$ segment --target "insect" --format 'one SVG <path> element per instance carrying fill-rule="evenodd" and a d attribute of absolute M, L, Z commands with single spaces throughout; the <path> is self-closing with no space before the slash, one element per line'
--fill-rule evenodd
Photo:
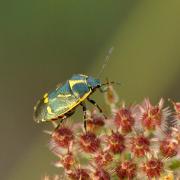
<path fill-rule="evenodd" d="M 46 93 L 41 100 L 39 100 L 34 108 L 34 120 L 39 123 L 40 122 L 46 122 L 58 120 L 62 121 L 72 115 L 75 111 L 78 106 L 81 105 L 83 109 L 84 113 L 84 127 L 86 130 L 86 105 L 84 101 L 87 100 L 98 108 L 101 113 L 102 113 L 102 109 L 98 106 L 94 100 L 90 99 L 90 95 L 97 89 L 103 90 L 100 88 L 104 85 L 110 84 L 108 83 L 102 84 L 99 79 L 94 78 L 94 77 L 81 74 L 75 74 L 68 80 L 62 85 L 58 87 L 50 93 Z M 106 61 L 108 60 L 107 58 Z"/>
<path fill-rule="evenodd" d="M 90 76 L 88 76 L 81 74 L 74 74 L 69 80 L 68 79 L 64 85 L 58 87 L 53 91 L 49 93 L 46 93 L 41 100 L 37 102 L 37 104 L 34 108 L 34 120 L 37 122 L 45 122 L 58 120 L 58 119 L 62 121 L 73 114 L 74 113 L 77 106 L 80 105 L 82 106 L 84 113 L 84 120 L 86 117 L 86 106 L 84 102 L 87 98 L 87 100 L 98 108 L 101 113 L 102 109 L 97 105 L 95 101 L 89 98 L 89 97 L 95 90 L 106 84 L 101 84 L 100 80 Z M 84 126 L 86 129 L 86 121 L 84 121 Z"/>

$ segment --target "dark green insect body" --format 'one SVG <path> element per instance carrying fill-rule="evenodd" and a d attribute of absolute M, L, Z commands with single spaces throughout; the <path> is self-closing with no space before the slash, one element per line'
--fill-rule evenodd
<path fill-rule="evenodd" d="M 37 122 L 42 122 L 53 121 L 58 119 L 62 120 L 70 116 L 75 112 L 75 108 L 79 105 L 81 104 L 83 106 L 83 110 L 85 110 L 85 105 L 84 107 L 83 102 L 86 98 L 87 99 L 101 110 L 97 104 L 92 100 L 88 99 L 88 98 L 97 88 L 101 87 L 101 83 L 99 79 L 96 79 L 90 76 L 88 76 L 80 74 L 74 74 L 69 80 L 68 79 L 64 85 L 60 86 L 53 91 L 49 93 L 46 93 L 43 97 L 37 104 L 34 108 L 34 120 Z"/>

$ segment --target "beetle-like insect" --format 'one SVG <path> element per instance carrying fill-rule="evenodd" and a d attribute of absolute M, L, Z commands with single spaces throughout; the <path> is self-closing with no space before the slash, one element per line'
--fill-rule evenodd
<path fill-rule="evenodd" d="M 101 113 L 103 113 L 102 112 L 101 108 L 97 105 L 95 101 L 89 98 L 90 95 L 98 88 L 106 84 L 101 84 L 100 80 L 98 79 L 93 78 L 93 77 L 80 74 L 75 74 L 69 80 L 68 79 L 64 85 L 58 87 L 53 91 L 49 93 L 46 93 L 41 100 L 37 102 L 37 104 L 34 108 L 34 120 L 37 122 L 44 122 L 58 120 L 62 121 L 73 114 L 74 113 L 77 106 L 80 105 L 83 107 L 84 115 L 84 120 L 86 117 L 86 106 L 84 102 L 86 99 L 91 103 L 97 107 Z M 84 121 L 84 126 L 86 130 L 86 121 Z"/>
<path fill-rule="evenodd" d="M 101 90 L 101 86 L 109 84 L 109 82 L 104 84 L 101 83 L 99 79 L 94 78 L 94 77 L 81 74 L 75 74 L 68 80 L 67 80 L 65 84 L 56 88 L 56 89 L 49 93 L 46 93 L 41 100 L 39 100 L 34 108 L 34 120 L 37 122 L 43 122 L 54 121 L 59 119 L 61 122 L 65 119 L 70 116 L 74 113 L 77 106 L 80 105 L 83 107 L 84 115 L 84 126 L 86 130 L 86 106 L 84 102 L 86 99 L 91 103 L 97 107 L 101 113 L 103 113 L 102 112 L 101 108 L 97 105 L 95 101 L 89 98 L 89 97 L 95 90 L 99 88 Z M 102 73 L 103 70 L 109 59 L 109 57 L 112 52 L 113 48 L 111 48 L 108 55 L 105 60 L 106 60 L 105 64 L 104 64 L 100 73 Z"/>

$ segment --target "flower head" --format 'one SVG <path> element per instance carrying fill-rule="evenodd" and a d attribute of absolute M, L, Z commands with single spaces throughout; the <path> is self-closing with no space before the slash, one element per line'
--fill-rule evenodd
<path fill-rule="evenodd" d="M 96 154 L 94 158 L 95 163 L 98 167 L 102 167 L 107 165 L 110 164 L 113 160 L 113 155 L 107 150 L 105 151 L 101 151 Z"/>
<path fill-rule="evenodd" d="M 75 164 L 75 160 L 73 154 L 69 152 L 69 153 L 66 154 L 62 156 L 60 161 L 63 166 L 66 170 L 68 170 Z"/>
<path fill-rule="evenodd" d="M 119 132 L 113 132 L 112 130 L 112 134 L 108 136 L 107 135 L 107 140 L 108 146 L 112 153 L 113 152 L 114 154 L 118 153 L 121 153 L 125 148 L 124 140 L 125 141 L 123 134 L 122 136 Z"/>
<path fill-rule="evenodd" d="M 59 146 L 64 148 L 68 148 L 73 140 L 74 140 L 74 136 L 72 130 L 70 128 L 66 127 L 63 127 L 63 126 L 55 130 L 52 134 L 52 138 L 51 140 L 56 144 Z"/>
<path fill-rule="evenodd" d="M 96 134 L 95 134 L 91 132 L 87 132 L 83 134 L 82 134 L 79 139 L 79 143 L 81 148 L 82 148 L 82 150 L 88 153 L 95 153 L 100 147 L 100 140 L 101 139 L 97 138 Z"/>
<path fill-rule="evenodd" d="M 131 108 L 126 108 L 124 104 L 123 107 L 118 110 L 115 116 L 115 123 L 119 129 L 120 128 L 123 132 L 127 133 L 132 131 L 132 127 L 133 127 L 135 121 L 131 111 Z"/>
<path fill-rule="evenodd" d="M 72 180 L 91 180 L 90 177 L 89 173 L 88 175 L 88 170 L 86 169 L 79 168 L 73 171 L 69 172 L 68 173 L 68 177 Z"/>
<path fill-rule="evenodd" d="M 110 180 L 110 176 L 108 172 L 103 169 L 97 169 L 93 175 L 93 180 Z"/>
<path fill-rule="evenodd" d="M 73 121 L 74 125 L 70 127 L 66 124 L 60 124 L 60 126 L 51 132 L 47 131 L 50 135 L 50 149 L 58 158 L 57 164 L 55 162 L 56 167 L 64 169 L 60 176 L 55 176 L 61 180 L 104 180 L 117 179 L 121 180 L 126 179 L 163 179 L 168 178 L 171 176 L 166 176 L 168 171 L 173 171 L 174 178 L 178 177 L 178 170 L 171 168 L 178 167 L 177 162 L 180 162 L 180 123 L 173 125 L 170 123 L 174 120 L 178 121 L 180 107 L 180 103 L 174 103 L 175 115 L 171 117 L 168 108 L 163 108 L 164 102 L 162 98 L 157 105 L 152 105 L 149 99 L 145 99 L 144 104 L 135 104 L 132 106 L 125 105 L 125 103 L 120 107 L 117 106 L 117 101 L 113 89 L 109 88 L 106 96 L 111 113 L 106 120 L 102 113 L 96 110 L 87 113 L 87 128 L 83 130 L 83 123 L 79 122 Z M 160 131 L 165 125 L 169 125 L 168 130 L 163 133 Z M 175 165 L 173 159 L 177 160 Z"/>
<path fill-rule="evenodd" d="M 150 158 L 152 159 L 148 160 L 144 163 L 142 168 L 143 170 L 149 178 L 158 177 L 160 177 L 160 175 L 163 171 L 163 163 L 160 159 L 154 158 Z"/>
<path fill-rule="evenodd" d="M 158 105 L 153 106 L 150 101 L 149 99 L 145 99 L 144 103 L 141 107 L 140 105 L 141 113 L 141 121 L 144 128 L 148 130 L 154 130 L 158 127 L 164 126 L 166 121 L 168 114 L 169 116 L 169 112 L 167 108 L 163 109 L 164 101 L 165 100 L 161 99 L 160 100 L 158 104 Z"/>
<path fill-rule="evenodd" d="M 137 135 L 139 136 L 132 137 L 131 142 L 131 149 L 135 156 L 139 157 L 143 157 L 145 154 L 146 153 L 150 151 L 150 140 L 146 137 L 143 135 Z"/>
<path fill-rule="evenodd" d="M 117 176 L 121 179 L 125 179 L 125 178 L 129 179 L 133 179 L 136 175 L 136 172 L 137 168 L 135 163 L 130 160 L 131 161 L 126 161 L 122 162 L 117 166 L 116 171 Z"/>
<path fill-rule="evenodd" d="M 170 138 L 166 137 L 168 138 L 165 138 L 165 139 L 161 141 L 160 146 L 160 150 L 163 156 L 167 157 L 171 157 L 176 155 L 178 152 L 178 141 L 176 139 Z"/>
<path fill-rule="evenodd" d="M 88 131 L 95 132 L 97 131 L 95 130 L 99 130 L 102 126 L 103 127 L 105 123 L 104 121 L 104 117 L 102 115 L 98 114 L 96 110 L 94 110 L 91 114 L 89 118 L 87 120 L 87 127 Z"/>

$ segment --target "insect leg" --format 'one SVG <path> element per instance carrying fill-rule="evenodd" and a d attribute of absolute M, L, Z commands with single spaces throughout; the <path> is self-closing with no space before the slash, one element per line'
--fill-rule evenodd
<path fill-rule="evenodd" d="M 108 118 L 106 116 L 103 112 L 103 111 L 97 103 L 93 100 L 89 98 L 86 99 L 92 104 L 97 107 L 97 108 L 100 112 L 101 113 L 102 113 L 106 120 Z"/>
<path fill-rule="evenodd" d="M 84 118 L 84 128 L 86 132 L 87 126 L 87 122 L 86 121 L 87 115 L 87 111 L 86 104 L 85 103 L 81 103 L 82 108 L 83 106 Z"/>
<path fill-rule="evenodd" d="M 52 122 L 54 127 L 55 127 L 55 130 L 57 130 L 60 126 L 62 124 L 63 120 L 67 118 L 68 117 L 64 115 L 63 117 L 59 117 L 56 119 L 52 119 L 51 122 Z M 54 122 L 57 120 L 60 119 L 60 122 L 58 123 Z"/>

